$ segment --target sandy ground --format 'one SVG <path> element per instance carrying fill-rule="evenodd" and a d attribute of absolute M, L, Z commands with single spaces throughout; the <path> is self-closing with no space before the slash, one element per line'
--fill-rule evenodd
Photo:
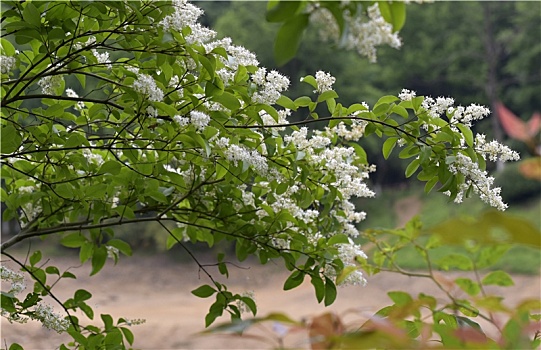
<path fill-rule="evenodd" d="M 89 267 L 72 267 L 71 271 L 80 277 L 76 280 L 63 280 L 55 287 L 56 295 L 62 299 L 72 296 L 75 290 L 81 288 L 89 290 L 94 296 L 89 302 L 96 314 L 109 313 L 115 318 L 146 319 L 146 323 L 131 328 L 135 335 L 135 348 L 144 349 L 268 349 L 276 345 L 272 328 L 255 330 L 270 339 L 266 342 L 227 336 L 202 336 L 196 335 L 204 329 L 204 317 L 213 299 L 201 299 L 189 294 L 192 289 L 209 282 L 195 265 L 175 263 L 164 258 L 123 258 L 118 265 L 108 264 L 104 270 L 94 277 L 88 277 Z M 253 290 L 259 309 L 258 315 L 264 316 L 272 312 L 283 312 L 297 319 L 322 314 L 326 309 L 316 301 L 312 286 L 307 280 L 298 288 L 291 291 L 282 291 L 282 286 L 287 276 L 278 266 L 269 265 L 265 267 L 258 266 L 247 269 L 231 268 L 229 290 L 238 293 Z M 421 292 L 442 296 L 433 283 L 427 279 L 411 278 L 394 274 L 384 273 L 370 278 L 367 287 L 348 287 L 339 289 L 338 299 L 329 309 L 345 317 L 350 325 L 359 324 L 378 309 L 392 303 L 385 293 L 395 290 L 404 290 L 415 296 Z M 1 348 L 18 341 L 26 349 L 52 349 L 69 338 L 43 328 L 36 322 L 25 325 L 11 324 L 2 319 Z M 540 276 L 515 276 L 515 286 L 504 289 L 495 288 L 489 292 L 502 293 L 506 296 L 506 304 L 512 306 L 526 298 L 539 298 L 541 293 Z M 306 348 L 306 338 L 302 335 L 285 336 L 286 347 Z M 77 260 L 64 258 L 50 261 L 64 268 L 77 265 Z M 450 279 L 457 277 L 455 273 L 446 275 Z M 218 321 L 228 321 L 224 317 Z M 245 267 L 251 264 L 243 263 Z"/>

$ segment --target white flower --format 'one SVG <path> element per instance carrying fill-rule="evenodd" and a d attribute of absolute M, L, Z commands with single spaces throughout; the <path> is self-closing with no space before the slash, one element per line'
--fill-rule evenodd
<path fill-rule="evenodd" d="M 416 97 L 416 93 L 417 92 L 406 89 L 402 89 L 401 93 L 397 96 L 403 101 L 410 101 L 414 98 Z"/>
<path fill-rule="evenodd" d="M 15 295 L 26 289 L 26 286 L 23 274 L 17 273 L 2 265 L 0 265 L 0 280 L 8 282 L 12 285 L 11 286 L 7 293 L 11 293 Z"/>
<path fill-rule="evenodd" d="M 202 9 L 192 4 L 187 2 L 187 0 L 174 0 L 173 5 L 175 9 L 174 13 L 165 17 L 159 24 L 165 30 L 173 29 L 179 32 L 181 32 L 184 27 L 189 26 L 191 27 L 196 24 L 197 19 L 204 13 Z"/>
<path fill-rule="evenodd" d="M 274 70 L 265 75 L 266 71 L 264 68 L 258 70 L 252 77 L 252 79 L 260 88 L 253 94 L 252 99 L 255 103 L 268 104 L 274 104 L 280 97 L 282 92 L 288 89 L 290 82 L 288 78 Z"/>
<path fill-rule="evenodd" d="M 38 320 L 42 323 L 43 327 L 53 330 L 59 333 L 65 332 L 69 327 L 70 323 L 67 319 L 63 319 L 60 315 L 54 313 L 52 307 L 48 305 L 40 303 L 37 307 L 34 312 L 34 319 Z"/>
<path fill-rule="evenodd" d="M 319 72 L 316 72 L 315 78 L 317 85 L 317 92 L 322 93 L 326 91 L 332 90 L 332 85 L 335 83 L 336 79 L 331 75 L 322 71 L 317 71 Z"/>
<path fill-rule="evenodd" d="M 87 148 L 84 148 L 82 154 L 83 152 L 83 156 L 88 160 L 86 161 L 96 164 L 97 166 L 101 166 L 104 162 L 103 158 L 100 154 L 96 153 L 91 149 Z"/>
<path fill-rule="evenodd" d="M 190 114 L 191 124 L 195 126 L 195 128 L 199 131 L 203 131 L 208 125 L 210 118 L 207 114 L 204 113 L 199 111 L 194 110 L 190 112 Z"/>
<path fill-rule="evenodd" d="M 55 90 L 61 86 L 63 79 L 63 77 L 59 75 L 50 75 L 42 78 L 38 81 L 38 85 L 41 87 L 43 94 L 50 95 L 55 95 Z"/>
<path fill-rule="evenodd" d="M 107 69 L 111 69 L 112 67 L 111 63 L 109 60 L 109 54 L 110 53 L 106 52 L 100 54 L 96 49 L 92 49 L 91 51 L 96 58 L 99 64 L 105 64 L 105 65 Z"/>
<path fill-rule="evenodd" d="M 159 102 L 163 100 L 164 94 L 162 90 L 157 86 L 156 82 L 150 75 L 144 74 L 139 74 L 133 85 L 134 90 L 140 93 L 148 96 L 150 101 Z"/>
<path fill-rule="evenodd" d="M 457 198 L 455 201 L 459 203 L 462 201 L 463 195 L 469 188 L 471 186 L 474 192 L 478 194 L 483 201 L 491 206 L 503 211 L 507 208 L 507 204 L 504 203 L 500 194 L 501 188 L 492 188 L 494 177 L 489 177 L 487 172 L 480 169 L 477 163 L 475 163 L 468 157 L 460 153 L 458 153 L 455 158 L 448 163 L 449 170 L 454 174 L 463 174 L 465 178 L 465 182 L 459 185 Z"/>
<path fill-rule="evenodd" d="M 332 41 L 339 45 L 349 49 L 355 49 L 359 54 L 368 58 L 370 62 L 376 62 L 377 58 L 376 51 L 376 47 L 382 45 L 388 45 L 394 48 L 400 48 L 401 42 L 397 32 L 393 32 L 393 26 L 386 22 L 381 15 L 378 4 L 377 3 L 367 8 L 368 16 L 368 21 L 360 16 L 353 17 L 346 14 L 345 19 L 345 24 L 348 30 L 341 36 L 339 27 L 331 12 L 327 9 L 316 5 L 312 8 L 310 20 L 320 28 L 319 33 L 321 39 L 325 41 Z"/>
<path fill-rule="evenodd" d="M 2 55 L 0 57 L 0 70 L 2 74 L 7 74 L 15 68 L 16 61 L 15 57 L 11 57 Z"/>
<path fill-rule="evenodd" d="M 250 311 L 249 307 L 243 301 L 239 300 L 237 300 L 237 306 L 241 314 L 242 313 L 246 313 Z M 253 290 L 249 291 L 243 292 L 241 296 L 249 298 L 255 301 L 255 292 Z"/>
<path fill-rule="evenodd" d="M 246 164 L 253 168 L 255 171 L 261 175 L 266 175 L 268 170 L 268 166 L 266 158 L 260 154 L 256 149 L 250 150 L 243 145 L 232 144 L 231 146 L 224 151 L 226 158 L 230 161 L 236 166 L 240 160 L 241 161 Z"/>
<path fill-rule="evenodd" d="M 106 247 L 108 258 L 115 259 L 117 259 L 119 255 L 119 249 L 115 247 L 111 246 L 106 246 Z"/>
<path fill-rule="evenodd" d="M 503 162 L 510 161 L 516 161 L 520 159 L 519 153 L 511 149 L 507 146 L 501 144 L 495 140 L 487 143 L 485 139 L 485 135 L 481 134 L 477 134 L 475 140 L 475 146 L 476 151 L 482 154 L 484 158 L 488 158 L 490 160 L 494 162 L 499 161 Z"/>
<path fill-rule="evenodd" d="M 189 44 L 198 44 L 210 41 L 216 36 L 216 32 L 208 28 L 204 27 L 198 23 L 194 23 L 196 24 L 191 25 L 192 33 L 186 37 L 186 42 Z"/>
<path fill-rule="evenodd" d="M 72 89 L 71 88 L 67 88 L 66 91 L 65 90 L 67 96 L 73 98 L 79 98 L 78 94 Z M 81 110 L 85 108 L 86 107 L 83 101 L 78 101 L 75 107 L 76 110 Z"/>
<path fill-rule="evenodd" d="M 280 125 L 284 125 L 289 124 L 287 117 L 291 115 L 291 111 L 289 109 L 285 109 L 283 110 L 279 110 L 278 113 L 278 121 L 277 121 L 269 114 L 266 111 L 262 110 L 259 113 L 263 123 L 263 125 L 267 126 Z M 285 130 L 285 127 L 274 127 L 271 129 L 279 131 Z"/>

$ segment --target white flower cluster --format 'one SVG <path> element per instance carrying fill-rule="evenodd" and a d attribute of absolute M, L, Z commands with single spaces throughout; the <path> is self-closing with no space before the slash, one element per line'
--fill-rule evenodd
<path fill-rule="evenodd" d="M 7 293 L 15 295 L 21 292 L 26 288 L 26 284 L 24 280 L 24 276 L 22 274 L 15 272 L 4 266 L 0 264 L 0 279 L 7 282 L 11 284 L 11 286 Z"/>
<path fill-rule="evenodd" d="M 274 212 L 280 212 L 282 209 L 288 212 L 295 218 L 302 221 L 307 224 L 312 224 L 319 216 L 319 211 L 314 209 L 308 209 L 304 210 L 296 204 L 299 202 L 292 197 L 299 190 L 299 186 L 293 185 L 288 188 L 287 191 L 279 195 L 275 195 L 276 200 L 270 205 Z"/>
<path fill-rule="evenodd" d="M 448 108 L 453 108 L 454 102 L 455 102 L 453 98 L 438 97 L 435 99 L 431 97 L 425 97 L 421 105 L 427 112 L 431 118 L 441 118 L 439 117 L 450 109 Z M 416 92 L 409 92 L 414 94 Z"/>
<path fill-rule="evenodd" d="M 345 20 L 348 30 L 340 37 L 339 28 L 331 12 L 327 9 L 322 7 L 316 6 L 311 13 L 311 21 L 321 28 L 319 31 L 320 38 L 325 41 L 331 40 L 349 49 L 355 49 L 359 54 L 368 58 L 370 62 L 377 62 L 376 46 L 387 45 L 397 49 L 401 47 L 401 41 L 397 32 L 393 32 L 392 24 L 387 23 L 381 15 L 378 4 L 377 3 L 367 8 L 368 20 L 358 16 L 354 17 L 350 16 L 345 16 Z"/>
<path fill-rule="evenodd" d="M 406 89 L 402 89 L 401 93 L 397 96 L 403 101 L 410 101 L 414 98 L 416 97 L 416 93 L 417 92 Z"/>
<path fill-rule="evenodd" d="M 283 110 L 279 110 L 278 113 L 279 120 L 277 121 L 269 114 L 266 111 L 262 110 L 259 113 L 260 116 L 264 125 L 266 126 L 283 125 L 289 124 L 287 117 L 291 116 L 291 112 L 288 108 Z M 285 130 L 285 127 L 273 127 L 272 129 L 277 131 L 281 131 Z"/>
<path fill-rule="evenodd" d="M 173 29 L 179 32 L 181 32 L 184 27 L 189 26 L 193 26 L 197 21 L 200 16 L 204 13 L 202 9 L 192 4 L 187 2 L 187 0 L 173 0 L 172 3 L 175 8 L 174 13 L 165 17 L 159 24 L 161 26 L 166 30 Z"/>
<path fill-rule="evenodd" d="M 331 75 L 330 73 L 326 73 L 323 71 L 320 71 L 316 72 L 315 78 L 317 85 L 317 91 L 318 93 L 322 93 L 326 91 L 332 90 L 332 85 L 336 82 L 336 78 Z"/>
<path fill-rule="evenodd" d="M 188 44 L 199 44 L 207 42 L 215 38 L 217 34 L 215 31 L 205 27 L 198 23 L 196 23 L 190 27 L 192 33 L 185 37 Z"/>
<path fill-rule="evenodd" d="M 108 258 L 116 260 L 117 258 L 118 260 L 119 253 L 119 249 L 115 247 L 111 246 L 106 246 L 107 254 Z"/>
<path fill-rule="evenodd" d="M 225 65 L 231 70 L 236 71 L 239 65 L 246 66 L 258 66 L 259 64 L 255 54 L 251 52 L 243 47 L 234 45 L 232 43 L 232 39 L 228 37 L 222 39 L 211 42 L 204 45 L 206 52 L 209 53 L 214 49 L 218 47 L 224 48 L 228 54 L 228 60 L 226 60 L 220 56 L 220 58 Z"/>
<path fill-rule="evenodd" d="M 482 201 L 502 211 L 509 207 L 503 201 L 500 194 L 501 188 L 498 187 L 492 188 L 494 181 L 494 177 L 489 177 L 487 172 L 480 169 L 477 163 L 473 162 L 468 156 L 458 153 L 455 159 L 448 163 L 448 168 L 454 175 L 461 174 L 465 176 L 465 182 L 459 186 L 458 193 L 454 201 L 457 203 L 461 203 L 465 192 L 472 186 L 474 192 L 478 194 Z M 451 194 L 448 190 L 445 194 L 449 195 Z"/>
<path fill-rule="evenodd" d="M 364 181 L 369 177 L 369 172 L 375 171 L 375 167 L 370 167 L 363 171 L 357 166 L 351 164 L 355 156 L 355 150 L 351 147 L 335 147 L 331 149 L 327 148 L 312 157 L 312 163 L 322 166 L 322 172 L 334 175 L 336 181 L 330 184 L 338 188 L 344 199 L 349 199 L 353 196 L 360 197 L 371 197 L 376 196 L 374 192 L 370 190 Z"/>
<path fill-rule="evenodd" d="M 250 166 L 259 174 L 265 176 L 268 172 L 268 166 L 266 158 L 259 153 L 256 149 L 249 149 L 243 145 L 231 144 L 224 152 L 227 160 L 232 162 L 236 167 L 240 161 Z"/>
<path fill-rule="evenodd" d="M 344 233 L 351 237 L 357 237 L 359 233 L 354 224 L 364 220 L 367 215 L 363 212 L 355 212 L 355 206 L 350 201 L 351 197 L 372 197 L 376 194 L 369 189 L 365 181 L 371 172 L 375 171 L 375 166 L 360 167 L 353 164 L 357 157 L 353 148 L 337 146 L 332 148 L 327 147 L 332 143 L 328 136 L 329 130 L 323 132 L 317 131 L 308 139 L 308 129 L 304 127 L 284 137 L 285 148 L 292 144 L 298 152 L 303 152 L 308 163 L 320 171 L 323 176 L 328 176 L 334 180 L 330 185 L 336 188 L 342 196 L 342 201 L 337 203 L 335 209 L 331 210 L 331 214 L 341 226 L 334 233 Z M 295 216 L 297 208 L 286 208 Z M 280 197 L 280 202 L 287 204 L 288 200 Z"/>
<path fill-rule="evenodd" d="M 377 3 L 367 8 L 369 20 L 365 23 L 359 16 L 351 20 L 350 27 L 350 31 L 347 35 L 345 44 L 347 48 L 355 48 L 359 54 L 367 57 L 373 63 L 377 61 L 376 46 L 388 45 L 396 49 L 400 48 L 402 44 L 397 32 L 393 32 L 392 24 L 387 23 L 381 15 L 378 4 Z"/>
<path fill-rule="evenodd" d="M 66 91 L 65 90 L 67 96 L 73 98 L 79 98 L 78 94 L 72 89 L 71 88 L 67 88 Z M 85 108 L 86 107 L 83 101 L 78 101 L 75 107 L 76 110 L 81 110 Z"/>
<path fill-rule="evenodd" d="M 430 97 L 426 97 L 421 105 L 427 112 L 431 118 L 439 118 L 446 113 L 451 116 L 450 123 L 455 124 L 459 122 L 471 128 L 473 122 L 484 118 L 490 114 L 490 110 L 483 106 L 472 104 L 467 107 L 460 106 L 454 107 L 455 102 L 453 98 L 439 97 L 435 99 Z M 404 98 L 407 94 L 415 96 L 415 92 L 403 89 L 401 94 Z"/>
<path fill-rule="evenodd" d="M 109 52 L 100 53 L 95 49 L 90 50 L 97 60 L 99 64 L 104 64 L 107 69 L 111 69 L 112 67 L 111 62 L 109 59 Z"/>
<path fill-rule="evenodd" d="M 264 104 L 274 104 L 280 97 L 282 92 L 286 90 L 289 86 L 290 82 L 288 78 L 278 73 L 277 71 L 273 70 L 267 74 L 266 72 L 266 68 L 260 68 L 252 75 L 252 79 L 259 88 L 253 95 L 252 98 L 253 102 Z"/>
<path fill-rule="evenodd" d="M 356 267 L 356 258 L 359 257 L 367 259 L 366 254 L 361 250 L 361 246 L 357 244 L 350 238 L 349 243 L 339 244 L 338 247 L 339 254 L 339 258 L 344 264 L 344 268 L 352 267 Z M 367 282 L 362 273 L 362 272 L 357 269 L 348 275 L 341 285 L 343 286 L 348 285 L 358 285 L 365 286 Z"/>
<path fill-rule="evenodd" d="M 0 58 L 0 72 L 3 74 L 7 74 L 12 71 L 15 66 L 16 62 L 16 61 L 15 57 L 13 57 L 1 55 Z"/>
<path fill-rule="evenodd" d="M 202 112 L 194 110 L 193 109 L 190 113 L 190 118 L 191 124 L 195 126 L 195 127 L 198 131 L 202 131 L 207 127 L 210 120 L 210 116 Z"/>
<path fill-rule="evenodd" d="M 31 200 L 27 200 L 21 207 L 20 217 L 19 218 L 19 222 L 22 228 L 26 228 L 27 224 L 31 222 L 41 213 L 42 209 L 40 204 Z M 33 193 L 39 190 L 39 184 L 36 184 L 32 186 L 22 186 L 18 188 L 19 193 L 23 194 L 27 193 L 28 194 Z"/>
<path fill-rule="evenodd" d="M 67 319 L 63 319 L 59 314 L 55 314 L 51 306 L 41 303 L 37 307 L 34 312 L 34 318 L 42 323 L 43 327 L 53 330 L 59 333 L 65 332 L 69 327 L 70 323 Z"/>
<path fill-rule="evenodd" d="M 101 166 L 104 162 L 102 155 L 99 154 L 95 152 L 94 151 L 93 149 L 85 148 L 82 153 L 89 163 L 92 163 L 98 165 L 96 166 Z"/>
<path fill-rule="evenodd" d="M 312 6 L 308 5 L 308 10 L 311 11 L 310 20 L 315 26 L 319 28 L 318 33 L 320 39 L 324 42 L 333 42 L 338 43 L 340 39 L 340 29 L 333 15 L 330 10 L 324 7 L 320 7 L 317 3 Z"/>
<path fill-rule="evenodd" d="M 475 140 L 475 146 L 476 151 L 482 154 L 485 159 L 489 158 L 488 159 L 494 162 L 499 161 L 503 162 L 512 161 L 518 161 L 520 157 L 519 153 L 511 149 L 507 146 L 500 144 L 498 141 L 494 140 L 490 142 L 486 143 L 486 136 L 483 134 L 477 134 Z"/>
<path fill-rule="evenodd" d="M 159 102 L 163 100 L 164 96 L 164 92 L 157 86 L 156 82 L 150 75 L 144 74 L 139 74 L 133 85 L 134 90 L 140 93 L 148 96 L 150 101 Z"/>
<path fill-rule="evenodd" d="M 368 122 L 361 120 L 352 120 L 351 124 L 348 129 L 347 125 L 343 122 L 341 122 L 337 125 L 326 132 L 329 134 L 335 134 L 344 139 L 350 141 L 357 141 L 364 136 L 365 129 L 368 124 Z M 357 115 L 354 113 L 353 117 Z"/>
<path fill-rule="evenodd" d="M 490 114 L 490 110 L 486 107 L 474 104 L 472 104 L 465 108 L 461 106 L 454 108 L 449 108 L 447 112 L 453 115 L 451 119 L 451 123 L 459 122 L 471 128 L 473 121 L 481 120 Z"/>
<path fill-rule="evenodd" d="M 175 9 L 174 13 L 165 17 L 159 24 L 165 31 L 172 29 L 181 32 L 185 27 L 189 27 L 191 29 L 191 33 L 185 37 L 187 44 L 201 44 L 210 41 L 216 36 L 216 32 L 197 23 L 198 18 L 204 13 L 202 9 L 192 4 L 187 2 L 187 0 L 173 0 L 173 5 Z"/>
<path fill-rule="evenodd" d="M 237 300 L 237 306 L 241 314 L 250 312 L 250 310 L 248 306 L 242 301 L 241 300 Z M 255 301 L 255 292 L 252 290 L 242 293 L 241 297 L 247 297 Z"/>
<path fill-rule="evenodd" d="M 40 86 L 43 93 L 47 95 L 55 95 L 55 90 L 60 87 L 63 81 L 63 77 L 60 75 L 50 75 L 42 78 L 38 81 L 38 85 Z"/>

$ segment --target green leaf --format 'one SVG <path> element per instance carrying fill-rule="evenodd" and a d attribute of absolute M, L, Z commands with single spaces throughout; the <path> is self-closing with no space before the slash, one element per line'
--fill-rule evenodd
<path fill-rule="evenodd" d="M 315 275 L 311 275 L 311 283 L 314 287 L 315 292 L 318 303 L 322 302 L 325 295 L 325 286 L 323 281 L 321 277 L 317 275 L 313 274 Z"/>
<path fill-rule="evenodd" d="M 400 1 L 393 1 L 392 3 L 385 1 L 380 1 L 378 3 L 381 14 L 385 21 L 392 24 L 394 32 L 398 31 L 402 28 L 405 23 L 406 17 L 406 6 L 404 2 Z"/>
<path fill-rule="evenodd" d="M 128 328 L 124 327 L 120 327 L 121 332 L 123 333 L 124 337 L 129 344 L 132 345 L 133 345 L 134 340 L 134 336 L 132 332 Z"/>
<path fill-rule="evenodd" d="M 113 175 L 117 175 L 120 173 L 121 169 L 121 164 L 117 161 L 113 160 L 109 160 L 105 162 L 104 162 L 100 168 L 98 172 L 98 174 L 103 174 L 108 173 Z"/>
<path fill-rule="evenodd" d="M 92 294 L 86 290 L 80 289 L 75 292 L 74 296 L 73 300 L 74 299 L 76 303 L 79 303 L 83 301 L 88 300 L 92 297 Z"/>
<path fill-rule="evenodd" d="M 220 95 L 216 95 L 212 97 L 212 100 L 221 104 L 226 108 L 232 110 L 230 111 L 235 111 L 239 109 L 241 105 L 237 97 L 236 97 L 232 94 L 228 92 L 222 92 L 224 93 Z"/>
<path fill-rule="evenodd" d="M 304 280 L 305 274 L 299 271 L 294 271 L 288 278 L 285 282 L 284 285 L 283 289 L 286 290 L 290 290 L 300 285 Z"/>
<path fill-rule="evenodd" d="M 161 102 L 153 102 L 153 104 L 157 109 L 159 111 L 165 113 L 159 113 L 159 115 L 166 115 L 172 117 L 173 117 L 179 113 L 175 107 L 169 104 Z"/>
<path fill-rule="evenodd" d="M 387 294 L 395 304 L 399 306 L 403 306 L 410 305 L 413 301 L 412 297 L 407 293 L 406 292 L 398 291 L 392 291 L 387 293 Z"/>
<path fill-rule="evenodd" d="M 348 266 L 344 267 L 336 279 L 336 285 L 339 285 L 343 283 L 347 278 L 349 276 L 355 271 L 359 269 L 355 266 L 351 265 Z"/>
<path fill-rule="evenodd" d="M 285 108 L 293 110 L 297 110 L 297 107 L 293 101 L 288 97 L 283 95 L 282 94 L 278 100 L 277 100 L 276 104 L 277 104 Z"/>
<path fill-rule="evenodd" d="M 92 270 L 90 274 L 90 276 L 97 274 L 104 266 L 107 258 L 107 251 L 104 245 L 99 247 L 100 248 L 94 249 L 92 257 Z"/>
<path fill-rule="evenodd" d="M 6 39 L 5 38 L 1 38 L 0 41 L 0 45 L 2 50 L 2 54 L 6 56 L 14 56 L 15 54 L 15 49 L 13 45 Z"/>
<path fill-rule="evenodd" d="M 192 294 L 198 297 L 203 298 L 207 298 L 211 296 L 217 292 L 218 291 L 209 285 L 203 285 L 191 291 Z"/>
<path fill-rule="evenodd" d="M 455 253 L 457 254 L 450 254 L 442 258 L 437 262 L 440 267 L 445 270 L 449 270 L 451 268 L 456 268 L 467 271 L 473 269 L 473 263 L 470 258 L 462 254 Z"/>
<path fill-rule="evenodd" d="M 9 348 L 9 350 L 24 350 L 24 348 L 20 345 L 16 343 L 12 343 Z"/>
<path fill-rule="evenodd" d="M 60 243 L 66 247 L 73 248 L 79 247 L 83 245 L 86 241 L 86 238 L 80 233 L 73 233 L 63 237 L 60 242 Z"/>
<path fill-rule="evenodd" d="M 345 244 L 349 243 L 349 239 L 347 235 L 343 234 L 338 234 L 334 235 L 328 239 L 327 244 L 330 246 L 332 246 L 336 244 Z"/>
<path fill-rule="evenodd" d="M 317 102 L 321 102 L 334 98 L 338 98 L 338 94 L 333 90 L 328 90 L 319 95 L 317 99 Z"/>
<path fill-rule="evenodd" d="M 346 115 L 351 115 L 356 112 L 361 111 L 366 111 L 367 109 L 367 107 L 361 104 L 354 104 L 349 107 L 348 107 Z"/>
<path fill-rule="evenodd" d="M 398 137 L 389 137 L 384 143 L 382 147 L 382 150 L 384 158 L 387 159 L 390 155 L 396 144 L 399 139 Z"/>
<path fill-rule="evenodd" d="M 289 19 L 295 15 L 301 4 L 301 1 L 280 1 L 276 4 L 269 2 L 266 14 L 266 20 L 269 22 L 283 22 Z"/>
<path fill-rule="evenodd" d="M 473 147 L 474 145 L 474 139 L 472 130 L 468 127 L 460 123 L 455 124 L 462 133 L 464 137 L 466 142 L 469 147 Z"/>
<path fill-rule="evenodd" d="M 277 34 L 274 47 L 274 55 L 277 66 L 281 66 L 290 61 L 296 54 L 305 29 L 309 22 L 309 14 L 302 14 L 289 19 L 282 25 Z"/>
<path fill-rule="evenodd" d="M 119 239 L 112 239 L 107 242 L 107 246 L 111 246 L 116 248 L 122 253 L 127 256 L 131 256 L 132 254 L 132 250 L 129 244 L 126 242 Z"/>
<path fill-rule="evenodd" d="M 407 119 L 409 116 L 409 114 L 407 110 L 403 107 L 399 105 L 394 105 L 391 111 L 396 114 L 401 116 L 402 117 Z"/>
<path fill-rule="evenodd" d="M 40 250 L 36 251 L 30 256 L 29 261 L 31 266 L 35 266 L 41 259 L 42 258 L 42 254 Z"/>
<path fill-rule="evenodd" d="M 47 274 L 61 275 L 60 274 L 59 269 L 57 267 L 53 266 L 47 266 L 45 270 Z"/>
<path fill-rule="evenodd" d="M 252 299 L 248 297 L 241 297 L 241 301 L 245 303 L 248 307 L 254 316 L 257 314 L 257 308 L 256 304 L 253 299 Z"/>
<path fill-rule="evenodd" d="M 1 146 L 2 154 L 9 154 L 14 152 L 20 148 L 22 140 L 22 137 L 18 131 L 16 130 L 14 126 L 10 124 L 2 127 L 1 132 Z"/>
<path fill-rule="evenodd" d="M 462 290 L 468 294 L 468 295 L 473 296 L 478 295 L 481 290 L 479 284 L 475 282 L 468 278 L 456 278 L 455 282 Z"/>
<path fill-rule="evenodd" d="M 431 191 L 438 182 L 439 180 L 440 179 L 436 176 L 435 176 L 429 180 L 426 184 L 424 188 L 425 195 L 426 194 L 427 194 L 431 192 Z"/>
<path fill-rule="evenodd" d="M 294 102 L 297 108 L 300 107 L 305 107 L 309 105 L 313 101 L 307 96 L 303 96 L 298 98 L 297 98 Z"/>
<path fill-rule="evenodd" d="M 510 275 L 507 273 L 503 271 L 493 271 L 489 273 L 482 279 L 482 284 L 485 285 L 510 286 L 515 285 Z"/>
<path fill-rule="evenodd" d="M 39 10 L 31 3 L 27 2 L 25 7 L 23 11 L 23 18 L 26 23 L 30 25 L 38 27 L 41 26 L 41 14 Z"/>
<path fill-rule="evenodd" d="M 325 278 L 325 296 L 324 305 L 327 306 L 331 305 L 335 300 L 337 295 L 337 291 L 336 286 L 333 281 L 326 277 Z"/>
<path fill-rule="evenodd" d="M 407 167 L 405 173 L 406 177 L 408 178 L 412 176 L 419 167 L 420 163 L 420 160 L 418 159 L 414 159 Z"/>

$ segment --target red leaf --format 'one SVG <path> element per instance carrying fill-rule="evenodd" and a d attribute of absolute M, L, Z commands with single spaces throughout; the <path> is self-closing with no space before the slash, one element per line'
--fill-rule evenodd
<path fill-rule="evenodd" d="M 529 133 L 531 138 L 534 138 L 541 129 L 541 113 L 537 112 L 535 112 L 532 116 L 532 118 L 528 121 L 527 125 Z"/>
<path fill-rule="evenodd" d="M 505 131 L 510 137 L 526 142 L 530 139 L 531 135 L 528 130 L 529 128 L 527 124 L 519 118 L 512 112 L 508 109 L 500 102 L 498 102 L 497 105 L 498 116 L 502 126 Z"/>

